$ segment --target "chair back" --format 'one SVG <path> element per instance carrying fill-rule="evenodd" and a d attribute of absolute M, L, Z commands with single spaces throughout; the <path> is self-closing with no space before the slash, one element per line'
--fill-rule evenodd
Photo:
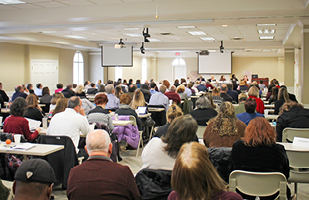
<path fill-rule="evenodd" d="M 155 122 L 156 123 L 155 126 L 162 126 L 166 124 L 167 123 L 165 107 L 162 105 L 149 105 L 146 107 L 151 108 L 164 108 L 164 110 L 159 112 L 155 111 L 152 111 L 148 109 L 149 113 L 151 113 L 151 117 Z"/>
<path fill-rule="evenodd" d="M 285 128 L 282 133 L 282 142 L 291 142 L 289 143 L 293 142 L 294 137 L 296 137 L 309 138 L 309 128 Z"/>
<path fill-rule="evenodd" d="M 287 155 L 289 159 L 289 166 L 291 167 L 290 172 L 290 176 L 288 180 L 288 181 L 302 183 L 309 183 L 309 170 L 308 172 L 309 164 L 309 158 L 308 160 L 309 154 L 309 150 L 306 151 L 286 150 Z M 302 170 L 305 168 L 307 168 L 306 170 Z"/>
<path fill-rule="evenodd" d="M 130 118 L 130 121 L 134 122 L 132 124 L 133 126 L 137 126 L 136 118 L 132 115 L 131 114 L 129 120 Z"/>
<path fill-rule="evenodd" d="M 248 195 L 261 197 L 274 195 L 279 191 L 279 200 L 287 200 L 286 193 L 287 184 L 286 177 L 282 173 L 276 172 L 252 172 L 239 170 L 235 170 L 230 174 L 229 183 L 230 184 L 229 191 L 236 192 L 236 188 L 241 192 Z"/>
<path fill-rule="evenodd" d="M 199 138 L 203 138 L 203 135 L 207 126 L 203 126 L 199 125 L 197 130 L 196 134 L 198 137 Z"/>

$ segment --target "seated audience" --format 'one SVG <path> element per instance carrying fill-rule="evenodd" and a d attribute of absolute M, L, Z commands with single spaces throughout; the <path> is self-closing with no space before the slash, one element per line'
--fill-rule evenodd
<path fill-rule="evenodd" d="M 208 92 L 203 95 L 204 96 L 210 101 L 210 108 L 212 108 L 216 110 L 216 111 L 220 109 L 216 109 L 218 108 L 214 102 L 213 98 L 212 93 Z"/>
<path fill-rule="evenodd" d="M 82 98 L 82 105 L 81 106 L 83 110 L 84 108 L 85 114 L 86 115 L 88 115 L 89 111 L 95 108 L 95 105 L 88 100 L 89 99 L 84 98 L 83 100 Z"/>
<path fill-rule="evenodd" d="M 241 113 L 236 115 L 236 116 L 239 120 L 243 122 L 247 125 L 248 125 L 251 120 L 257 117 L 264 117 L 264 115 L 259 113 L 257 113 L 255 112 L 256 108 L 256 103 L 254 99 L 253 99 L 250 98 L 245 101 L 244 105 L 246 112 Z"/>
<path fill-rule="evenodd" d="M 42 110 L 38 104 L 37 96 L 34 94 L 30 94 L 26 99 L 28 106 L 27 110 L 24 116 L 24 117 L 39 121 L 43 122 L 42 121 L 42 119 L 45 115 L 45 114 Z"/>
<path fill-rule="evenodd" d="M 10 113 L 11 115 L 4 120 L 3 127 L 3 132 L 8 133 L 12 133 L 24 135 L 24 136 L 30 143 L 38 137 L 38 133 L 41 129 L 39 127 L 33 132 L 30 131 L 28 120 L 27 120 L 23 117 L 27 109 L 27 103 L 25 99 L 21 97 L 17 97 L 13 102 L 11 106 L 10 107 Z"/>
<path fill-rule="evenodd" d="M 138 78 L 136 81 L 136 85 L 138 89 L 139 88 L 141 87 L 141 82 Z"/>
<path fill-rule="evenodd" d="M 119 102 L 119 98 L 118 98 L 114 95 L 115 91 L 113 84 L 108 84 L 105 89 L 106 89 L 106 90 L 108 101 L 106 105 L 105 109 L 110 109 L 115 110 L 119 107 L 120 103 Z"/>
<path fill-rule="evenodd" d="M 171 89 L 163 94 L 168 97 L 169 100 L 171 100 L 177 104 L 179 104 L 181 101 L 181 99 L 178 93 L 176 93 L 176 87 L 177 86 L 173 85 L 169 88 Z"/>
<path fill-rule="evenodd" d="M 52 191 L 53 184 L 57 181 L 53 169 L 48 162 L 42 159 L 29 159 L 31 160 L 24 161 L 18 168 L 15 174 L 15 180 L 13 184 L 13 192 L 15 196 L 14 200 L 23 200 L 30 199 L 43 200 L 47 200 L 51 199 Z"/>
<path fill-rule="evenodd" d="M 106 105 L 108 101 L 107 95 L 103 93 L 98 93 L 95 97 L 94 102 L 96 105 L 96 107 L 94 109 L 90 110 L 88 116 L 87 116 L 89 124 L 90 123 L 94 123 L 96 122 L 104 124 L 108 126 L 110 132 L 114 129 L 114 125 L 113 124 L 111 115 L 108 110 L 105 109 Z"/>
<path fill-rule="evenodd" d="M 57 89 L 56 88 L 55 93 L 59 93 L 62 92 L 63 88 L 63 84 L 59 83 L 56 85 Z"/>
<path fill-rule="evenodd" d="M 134 93 L 137 88 L 138 87 L 134 84 L 132 84 L 128 86 L 128 93 L 127 93 L 133 100 L 133 97 Z"/>
<path fill-rule="evenodd" d="M 0 81 L 0 95 L 5 102 L 9 102 L 9 98 L 5 91 L 3 89 L 3 85 Z"/>
<path fill-rule="evenodd" d="M 188 83 L 187 87 L 189 87 L 187 88 L 191 90 L 191 95 L 194 96 L 196 95 L 196 93 L 194 89 L 193 90 L 193 85 L 195 85 L 191 82 L 189 83 Z"/>
<path fill-rule="evenodd" d="M 64 98 L 64 97 L 63 93 L 59 92 L 61 93 L 56 93 L 52 95 L 52 98 L 50 104 L 51 102 L 49 111 L 50 112 L 55 109 L 57 100 L 60 98 Z"/>
<path fill-rule="evenodd" d="M 95 83 L 91 83 L 91 85 L 90 83 L 91 87 L 87 89 L 87 94 L 95 94 L 99 91 L 98 90 L 96 87 Z"/>
<path fill-rule="evenodd" d="M 185 86 L 181 84 L 182 85 L 179 85 L 176 90 L 176 91 L 179 95 L 181 99 L 189 99 L 189 98 L 187 94 L 186 92 L 185 94 Z"/>
<path fill-rule="evenodd" d="M 85 115 L 84 109 L 81 108 L 82 102 L 80 98 L 76 96 L 74 96 L 69 99 L 68 103 L 68 107 L 64 111 L 54 115 L 50 122 L 50 124 L 47 131 L 47 135 L 50 135 L 67 136 L 71 138 L 75 146 L 77 155 L 79 153 L 78 144 L 78 143 L 80 139 L 80 134 L 82 134 L 86 135 L 90 132 L 90 128 L 87 119 Z"/>
<path fill-rule="evenodd" d="M 278 88 L 274 86 L 274 87 L 271 88 L 271 94 L 269 100 L 268 98 L 269 104 L 275 103 L 278 99 L 277 100 L 278 94 L 279 89 Z"/>
<path fill-rule="evenodd" d="M 65 98 L 69 98 L 76 95 L 76 93 L 75 93 L 72 85 L 70 84 L 68 84 L 66 88 L 67 89 L 62 90 L 62 92 Z"/>
<path fill-rule="evenodd" d="M 206 83 L 206 87 L 209 89 L 213 89 L 214 87 L 208 80 Z"/>
<path fill-rule="evenodd" d="M 91 85 L 90 81 L 85 81 L 84 86 L 86 93 L 88 89 L 92 87 L 91 86 L 90 83 Z"/>
<path fill-rule="evenodd" d="M 40 102 L 41 104 L 45 104 L 49 105 L 51 102 L 52 96 L 50 95 L 50 91 L 48 87 L 43 87 L 42 92 L 42 97 L 40 98 Z"/>
<path fill-rule="evenodd" d="M 231 97 L 232 97 L 233 102 L 238 103 L 238 92 L 234 90 L 233 89 L 233 85 L 231 84 L 227 84 L 227 87 L 228 89 L 226 93 L 228 95 Z"/>
<path fill-rule="evenodd" d="M 180 84 L 178 79 L 175 79 L 174 84 L 175 87 L 177 88 Z"/>
<path fill-rule="evenodd" d="M 43 96 L 42 95 L 42 91 L 43 85 L 41 83 L 37 83 L 39 84 L 36 84 L 36 88 L 37 87 L 34 91 L 35 94 L 39 97 Z"/>
<path fill-rule="evenodd" d="M 218 112 L 213 109 L 209 100 L 204 96 L 201 96 L 196 102 L 196 109 L 191 111 L 189 114 L 197 121 L 198 125 L 205 126 L 206 126 L 208 121 L 212 118 L 217 116 Z"/>
<path fill-rule="evenodd" d="M 293 101 L 298 102 L 296 99 L 295 95 L 290 93 L 288 93 L 289 97 L 290 100 Z M 285 85 L 281 85 L 280 88 L 282 87 L 287 88 Z"/>
<path fill-rule="evenodd" d="M 71 169 L 68 181 L 67 193 L 68 199 L 98 199 L 105 200 L 118 199 L 137 200 L 141 200 L 140 194 L 136 185 L 134 177 L 129 167 L 112 162 L 110 158 L 112 151 L 112 144 L 110 140 L 110 137 L 105 130 L 94 130 L 87 135 L 85 148 L 90 157 L 87 160 L 81 164 Z"/>
<path fill-rule="evenodd" d="M 146 104 L 145 99 L 143 94 L 140 90 L 136 90 L 134 93 L 133 98 L 131 103 L 131 107 L 134 111 L 136 109 L 140 106 L 146 106 Z"/>
<path fill-rule="evenodd" d="M 277 119 L 276 129 L 277 135 L 277 142 L 282 142 L 282 133 L 283 129 L 288 127 L 293 128 L 309 128 L 309 109 L 305 109 L 302 105 L 294 101 L 290 101 L 283 104 L 280 109 L 279 116 Z"/>
<path fill-rule="evenodd" d="M 238 87 L 237 90 L 244 92 L 246 92 L 248 89 L 248 87 L 245 80 L 242 79 L 240 82 Z"/>
<path fill-rule="evenodd" d="M 17 85 L 15 88 L 15 92 L 12 96 L 12 101 L 14 101 L 17 97 L 21 97 L 25 99 L 26 99 L 26 98 L 28 95 L 24 93 L 24 89 L 23 89 L 22 85 Z"/>
<path fill-rule="evenodd" d="M 174 166 L 175 160 L 182 145 L 187 142 L 196 141 L 197 122 L 189 115 L 184 115 L 186 116 L 181 116 L 174 119 L 168 129 L 165 137 L 160 138 L 156 137 L 152 138 L 148 144 L 145 147 L 142 153 L 142 158 L 143 164 L 142 168 L 157 169 L 168 170 L 172 170 Z"/>
<path fill-rule="evenodd" d="M 263 81 L 264 80 L 260 80 L 259 86 L 262 91 L 265 87 L 265 85 Z"/>
<path fill-rule="evenodd" d="M 179 108 L 176 104 L 172 104 L 168 109 L 166 113 L 167 124 L 164 125 L 159 127 L 156 132 L 155 131 L 154 137 L 158 137 L 165 136 L 169 127 L 171 123 L 175 118 L 183 115 L 183 113 L 180 107 Z"/>
<path fill-rule="evenodd" d="M 215 87 L 212 92 L 212 97 L 214 102 L 217 107 L 220 107 L 222 103 L 223 101 L 224 103 L 224 99 L 220 96 L 220 91 L 219 89 Z"/>
<path fill-rule="evenodd" d="M 190 199 L 191 200 L 216 200 L 220 199 L 237 200 L 242 200 L 242 198 L 239 194 L 232 192 L 228 192 L 226 183 L 222 179 L 219 175 L 217 171 L 209 159 L 208 149 L 203 145 L 196 142 L 192 142 L 188 143 L 185 143 L 181 148 L 178 155 L 172 172 L 171 183 L 173 190 L 169 195 L 168 200 Z"/>
<path fill-rule="evenodd" d="M 280 172 L 284 174 L 288 180 L 289 176 L 289 161 L 285 151 L 284 146 L 277 144 L 275 140 L 276 134 L 274 129 L 265 118 L 258 117 L 251 120 L 247 128 L 246 128 L 244 137 L 233 144 L 232 151 L 232 158 L 234 165 L 234 170 L 241 170 L 257 172 Z M 254 199 L 256 198 L 247 195 L 241 194 L 244 199 Z M 287 196 L 290 197 L 291 195 L 290 191 L 287 187 Z M 275 199 L 276 194 L 267 199 Z"/>
<path fill-rule="evenodd" d="M 140 88 L 140 91 L 143 93 L 145 101 L 148 103 L 149 103 L 149 101 L 151 94 L 149 90 L 148 84 L 142 84 Z"/>
<path fill-rule="evenodd" d="M 34 86 L 30 83 L 26 85 L 26 87 L 29 92 L 29 94 L 35 93 L 34 92 L 33 87 Z"/>
<path fill-rule="evenodd" d="M 235 115 L 246 112 L 244 104 L 247 99 L 248 99 L 248 95 L 247 97 L 246 93 L 240 93 L 238 97 L 239 101 L 238 100 L 239 104 L 239 105 L 234 107 L 235 113 Z"/>
<path fill-rule="evenodd" d="M 166 90 L 169 91 L 170 87 L 170 85 L 169 81 L 165 80 L 163 80 L 162 84 L 166 86 Z"/>
<path fill-rule="evenodd" d="M 166 86 L 163 84 L 162 84 L 159 89 L 160 91 L 157 93 L 151 96 L 149 101 L 149 105 L 161 105 L 165 107 L 165 110 L 167 110 L 169 106 L 169 101 L 168 97 L 164 95 L 164 94 L 166 90 Z"/>
<path fill-rule="evenodd" d="M 220 81 L 226 81 L 225 77 L 226 76 L 222 75 L 219 80 Z"/>
<path fill-rule="evenodd" d="M 267 86 L 267 89 L 268 91 L 266 95 L 266 100 L 268 101 L 270 97 L 272 94 L 272 88 L 276 86 L 273 84 L 271 84 Z"/>
<path fill-rule="evenodd" d="M 197 88 L 200 93 L 201 91 L 204 92 L 208 92 L 207 88 L 205 84 L 206 84 L 205 81 L 199 82 L 197 80 L 196 84 L 198 84 L 196 88 Z"/>
<path fill-rule="evenodd" d="M 248 94 L 249 98 L 255 99 L 257 107 L 256 106 L 256 111 L 262 114 L 264 114 L 264 103 L 259 97 L 259 89 L 257 87 L 253 86 L 249 89 Z"/>
<path fill-rule="evenodd" d="M 84 91 L 84 86 L 81 84 L 80 84 L 76 87 L 75 91 L 75 95 L 80 97 L 81 99 L 86 98 L 86 93 Z"/>
<path fill-rule="evenodd" d="M 227 92 L 228 88 L 227 88 L 226 84 L 222 84 L 221 87 L 220 93 L 220 97 L 221 97 L 225 100 L 223 101 L 228 101 L 232 103 L 233 100 L 231 96 L 227 94 Z"/>
<path fill-rule="evenodd" d="M 62 97 L 58 99 L 57 98 L 55 109 L 51 111 L 49 115 L 51 115 L 51 117 L 50 118 L 54 116 L 56 114 L 64 111 L 67 107 L 68 99 L 63 97 Z"/>
<path fill-rule="evenodd" d="M 279 114 L 279 110 L 284 103 L 291 101 L 289 98 L 289 96 L 286 88 L 285 87 L 281 87 L 283 88 L 280 88 L 278 95 L 278 99 L 275 103 L 274 114 L 277 115 Z"/>
<path fill-rule="evenodd" d="M 135 111 L 136 110 L 131 109 L 131 105 L 130 107 L 131 101 L 132 99 L 131 98 L 128 94 L 124 93 L 126 94 L 122 94 L 120 98 L 120 104 L 119 108 L 115 111 L 115 114 L 122 115 L 131 115 L 135 117 L 139 130 L 141 130 L 142 122 Z"/>
<path fill-rule="evenodd" d="M 150 91 L 151 95 L 152 95 L 158 92 L 159 91 L 156 91 L 157 86 L 155 82 L 151 82 L 150 85 Z"/>
<path fill-rule="evenodd" d="M 217 117 L 211 119 L 208 124 L 207 128 L 206 128 L 203 136 L 204 144 L 208 147 L 232 147 L 233 143 L 243 137 L 246 126 L 243 122 L 237 119 L 234 112 L 234 106 L 229 102 L 223 102 L 220 107 L 220 109 Z"/>

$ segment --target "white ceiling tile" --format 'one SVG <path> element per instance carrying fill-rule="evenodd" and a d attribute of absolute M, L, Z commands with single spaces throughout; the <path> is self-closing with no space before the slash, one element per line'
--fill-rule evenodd
<path fill-rule="evenodd" d="M 91 5 L 95 4 L 95 3 L 85 0 L 56 0 L 56 2 L 58 2 L 66 4 L 70 6 L 76 6 L 87 5 Z"/>
<path fill-rule="evenodd" d="M 32 4 L 26 3 L 28 4 L 19 4 L 13 5 L 11 6 L 19 9 L 33 9 L 38 8 L 36 9 L 41 8 L 43 7 L 38 5 Z"/>
<path fill-rule="evenodd" d="M 46 8 L 51 8 L 60 7 L 64 7 L 68 6 L 68 5 L 58 2 L 52 1 L 48 1 L 50 2 L 38 2 L 33 4 Z"/>

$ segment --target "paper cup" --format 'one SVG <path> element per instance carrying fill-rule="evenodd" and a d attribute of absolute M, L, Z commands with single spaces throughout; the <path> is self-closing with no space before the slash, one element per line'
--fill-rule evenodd
<path fill-rule="evenodd" d="M 21 136 L 20 134 L 14 134 L 14 140 L 15 144 L 20 144 Z"/>

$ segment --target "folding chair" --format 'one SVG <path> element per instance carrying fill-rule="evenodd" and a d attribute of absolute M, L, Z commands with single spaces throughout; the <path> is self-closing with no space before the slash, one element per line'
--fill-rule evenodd
<path fill-rule="evenodd" d="M 288 142 L 292 143 L 295 136 L 296 137 L 309 138 L 309 128 L 285 128 L 282 133 L 282 142 Z"/>

